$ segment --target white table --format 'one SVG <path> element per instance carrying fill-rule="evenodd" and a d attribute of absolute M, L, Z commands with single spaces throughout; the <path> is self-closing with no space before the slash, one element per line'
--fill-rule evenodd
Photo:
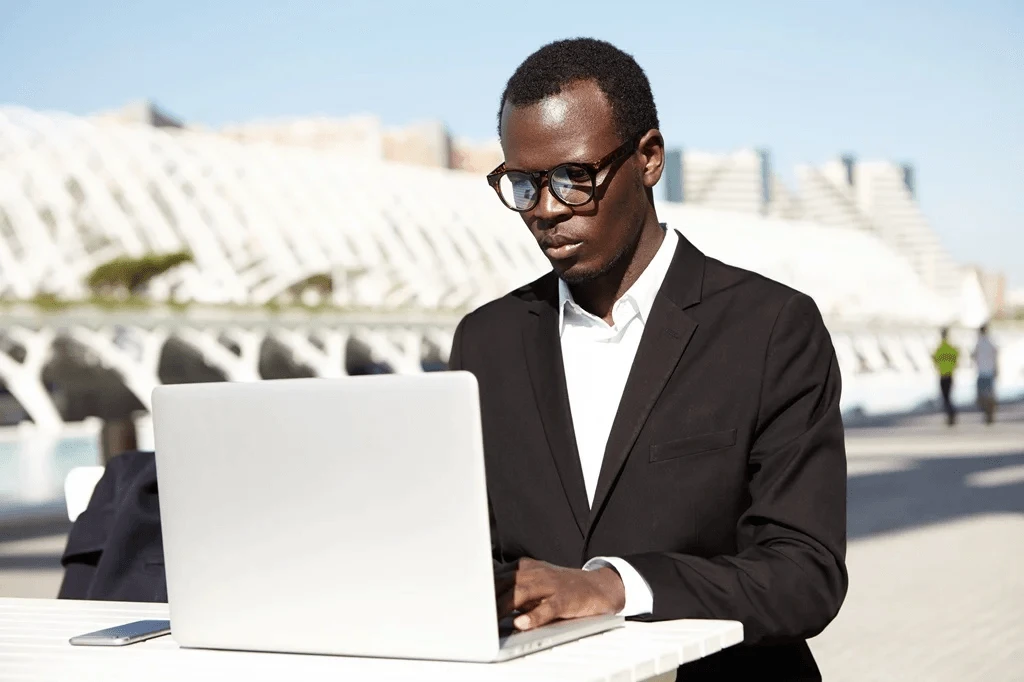
<path fill-rule="evenodd" d="M 161 680 L 291 680 L 450 681 L 481 682 L 539 682 L 543 680 L 582 682 L 644 680 L 663 675 L 672 680 L 674 668 L 743 641 L 742 624 L 733 621 L 681 620 L 656 623 L 629 623 L 621 628 L 504 663 L 477 664 L 180 649 L 170 635 L 125 647 L 73 647 L 67 642 L 71 636 L 135 620 L 168 618 L 167 605 L 0 598 L 0 680 L 91 680 L 145 682 Z"/>

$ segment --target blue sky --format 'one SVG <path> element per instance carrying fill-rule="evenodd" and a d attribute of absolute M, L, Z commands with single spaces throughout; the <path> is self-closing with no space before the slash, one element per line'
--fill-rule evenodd
<path fill-rule="evenodd" d="M 715 152 L 760 145 L 771 149 L 775 165 L 790 182 L 797 162 L 821 163 L 840 153 L 915 164 L 921 207 L 956 259 L 1003 270 L 1016 287 L 1024 283 L 1024 1 L 900 2 L 579 2 L 279 2 L 228 0 L 213 2 L 39 1 L 0 0 L 0 103 L 86 114 L 148 97 L 184 120 L 214 125 L 266 117 L 373 113 L 392 125 L 440 117 L 455 134 L 478 139 L 493 136 L 497 99 L 507 77 L 528 53 L 550 39 L 579 35 L 605 38 L 634 54 L 651 78 L 667 143 Z"/>

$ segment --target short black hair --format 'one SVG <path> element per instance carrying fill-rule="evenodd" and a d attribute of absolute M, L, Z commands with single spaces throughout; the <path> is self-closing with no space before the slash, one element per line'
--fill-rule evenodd
<path fill-rule="evenodd" d="M 605 41 L 589 38 L 576 38 L 556 41 L 543 46 L 525 59 L 509 79 L 502 94 L 498 112 L 498 134 L 501 135 L 501 115 L 506 102 L 516 106 L 528 106 L 560 92 L 564 86 L 577 81 L 594 80 L 608 100 L 612 109 L 616 131 L 623 142 L 633 136 L 659 127 L 657 111 L 648 79 L 644 71 L 632 56 Z"/>

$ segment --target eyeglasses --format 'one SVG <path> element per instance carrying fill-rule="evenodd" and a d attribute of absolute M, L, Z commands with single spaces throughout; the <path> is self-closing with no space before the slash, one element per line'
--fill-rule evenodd
<path fill-rule="evenodd" d="M 557 166 L 550 170 L 536 171 L 506 170 L 504 162 L 487 176 L 488 184 L 496 191 L 500 199 L 509 209 L 519 212 L 531 211 L 538 204 L 543 180 L 546 176 L 549 189 L 554 197 L 563 204 L 574 207 L 588 203 L 594 197 L 598 172 L 633 153 L 637 147 L 642 135 L 635 135 L 609 154 L 594 163 L 567 162 Z"/>

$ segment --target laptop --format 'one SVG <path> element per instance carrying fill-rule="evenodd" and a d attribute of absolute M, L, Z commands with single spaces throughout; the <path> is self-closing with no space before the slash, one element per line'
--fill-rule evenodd
<path fill-rule="evenodd" d="M 483 662 L 506 660 L 621 626 L 623 618 L 612 616 L 563 621 L 528 632 L 500 631 L 495 600 L 478 389 L 474 376 L 463 372 L 159 386 L 153 393 L 153 418 L 170 620 L 174 638 L 182 647 Z"/>

